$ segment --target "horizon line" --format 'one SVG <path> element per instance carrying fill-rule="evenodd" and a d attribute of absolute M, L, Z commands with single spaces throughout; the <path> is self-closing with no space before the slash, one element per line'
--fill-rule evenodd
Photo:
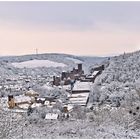
<path fill-rule="evenodd" d="M 37 53 L 39 54 L 33 53 L 19 54 L 9 54 L 5 55 L 7 54 L 4 55 L 0 54 L 0 57 L 8 57 L 21 56 L 33 55 L 37 55 L 50 54 L 55 54 L 62 55 L 60 54 L 65 55 L 70 55 L 82 57 L 109 57 L 118 56 L 122 54 L 123 53 L 113 54 L 99 55 L 93 55 L 95 54 L 91 55 L 92 54 L 88 55 L 88 54 L 83 55 L 81 54 L 82 55 L 77 54 L 79 55 L 68 53 L 64 53 L 50 52 L 46 53 L 48 52 L 43 52 L 45 53 Z"/>

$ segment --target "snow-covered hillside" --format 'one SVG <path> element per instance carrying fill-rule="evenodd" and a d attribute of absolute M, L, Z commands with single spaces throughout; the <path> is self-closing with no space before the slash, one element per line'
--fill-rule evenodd
<path fill-rule="evenodd" d="M 66 65 L 62 63 L 58 63 L 53 61 L 45 60 L 29 60 L 31 61 L 26 61 L 18 63 L 13 63 L 11 64 L 18 68 L 25 68 L 23 67 L 29 68 L 44 67 L 65 67 Z"/>
<path fill-rule="evenodd" d="M 61 54 L 51 53 L 49 54 L 40 54 L 36 55 L 34 54 L 30 55 L 16 56 L 8 56 L 0 57 L 0 63 L 2 63 L 0 70 L 1 72 L 1 76 L 16 75 L 19 73 L 21 73 L 29 75 L 38 75 L 43 74 L 56 75 L 64 70 L 70 70 L 74 67 L 77 67 L 77 63 L 83 63 L 83 70 L 84 68 L 85 72 L 88 72 L 90 66 L 96 64 L 94 63 L 99 63 L 107 58 L 93 57 L 86 57 L 70 55 L 66 54 Z"/>
<path fill-rule="evenodd" d="M 83 61 L 81 61 L 81 60 L 68 57 L 66 59 L 70 60 L 77 64 L 79 63 L 83 63 Z"/>
<path fill-rule="evenodd" d="M 4 75 L 8 74 L 8 76 L 13 74 L 18 75 L 19 71 L 22 75 L 18 78 L 23 78 L 25 77 L 19 85 L 26 86 L 25 79 L 31 88 L 40 94 L 40 98 L 46 96 L 50 98 L 57 97 L 60 102 L 56 102 L 53 108 L 48 107 L 44 106 L 35 108 L 35 109 L 28 117 L 26 113 L 21 117 L 20 124 L 14 125 L 23 128 L 17 130 L 16 133 L 12 133 L 13 138 L 19 138 L 22 133 L 22 138 L 139 138 L 140 132 L 140 51 L 132 53 L 125 54 L 111 58 L 103 62 L 104 58 L 99 59 L 95 59 L 91 57 L 79 57 L 67 55 L 59 55 L 55 54 L 51 55 L 47 55 L 33 56 L 34 55 L 9 58 L 5 58 L 1 59 L 1 67 L 0 72 Z M 67 92 L 65 90 L 65 86 L 59 87 L 49 87 L 49 83 L 46 77 L 49 73 L 53 74 L 53 75 L 59 71 L 61 72 L 65 67 L 53 68 L 40 65 L 44 67 L 30 68 L 20 68 L 13 67 L 12 63 L 18 63 L 24 64 L 26 61 L 28 65 L 32 65 L 28 62 L 34 62 L 35 59 L 33 66 L 39 64 L 35 62 L 38 62 L 48 60 L 57 64 L 61 63 L 65 65 L 71 69 L 75 64 L 77 60 L 82 61 L 84 67 L 93 66 L 97 63 L 101 62 L 105 65 L 105 70 L 97 78 L 93 84 L 83 82 L 82 84 L 76 81 L 76 83 L 74 86 L 74 90 L 79 90 L 83 89 L 86 90 L 90 88 L 91 90 L 87 106 L 77 106 L 70 112 L 70 117 L 66 119 L 61 119 L 61 114 L 59 120 L 45 120 L 43 115 L 51 112 L 56 113 L 60 113 L 62 109 L 62 103 L 67 103 L 68 99 L 70 98 L 71 103 L 73 103 L 80 99 L 80 103 L 88 99 L 85 93 L 80 94 L 72 94 L 72 96 Z M 19 79 L 13 83 L 13 85 L 17 84 L 21 80 Z M 1 123 L 1 132 L 4 125 Z M 0 116 L 3 120 L 8 116 L 7 114 L 5 118 Z M 9 130 L 11 133 L 11 130 L 16 130 L 15 128 Z M 40 77 L 43 73 L 45 76 Z M 7 89 L 4 93 L 8 93 Z M 27 81 L 31 78 L 30 82 Z M 41 75 L 37 75 L 38 72 Z M 5 87 L 5 80 L 4 82 L 3 82 Z M 17 97 L 16 92 L 14 93 Z M 35 75 L 34 79 L 32 77 Z M 11 119 L 11 115 L 9 114 L 9 115 Z M 25 126 L 22 124 L 26 124 Z"/>
<path fill-rule="evenodd" d="M 140 84 L 139 85 L 140 77 L 140 51 L 137 51 L 137 52 L 126 54 L 125 54 L 111 58 L 106 65 L 106 67 L 102 74 L 96 79 L 95 84 L 96 87 L 99 91 L 100 101 L 103 102 L 119 104 L 123 105 L 125 103 L 129 101 L 132 102 L 139 100 Z"/>

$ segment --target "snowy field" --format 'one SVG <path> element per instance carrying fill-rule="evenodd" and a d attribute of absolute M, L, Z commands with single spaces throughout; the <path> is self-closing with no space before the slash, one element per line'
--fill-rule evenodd
<path fill-rule="evenodd" d="M 63 67 L 67 66 L 63 63 L 60 63 L 48 60 L 33 60 L 29 61 L 26 61 L 18 63 L 13 63 L 11 64 L 18 68 L 22 68 L 27 67 L 28 68 L 43 67 Z"/>

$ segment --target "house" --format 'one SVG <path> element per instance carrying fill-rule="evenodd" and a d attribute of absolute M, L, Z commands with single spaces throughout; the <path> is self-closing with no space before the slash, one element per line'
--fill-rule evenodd
<path fill-rule="evenodd" d="M 46 120 L 57 120 L 59 116 L 58 114 L 54 113 L 47 113 L 45 117 Z"/>
<path fill-rule="evenodd" d="M 13 95 L 8 95 L 8 106 L 11 110 L 12 109 L 16 107 L 26 109 L 28 108 L 31 102 L 31 98 L 23 95 L 21 95 L 13 97 Z"/>
<path fill-rule="evenodd" d="M 105 68 L 105 66 L 103 65 L 99 66 L 98 66 L 91 69 L 91 73 L 93 73 L 95 71 L 103 71 Z"/>
<path fill-rule="evenodd" d="M 25 95 L 26 96 L 33 97 L 38 96 L 40 95 L 36 92 L 32 90 L 30 90 L 26 92 Z"/>
<path fill-rule="evenodd" d="M 102 66 L 98 66 L 91 69 L 91 74 L 85 77 L 85 79 L 81 79 L 82 82 L 94 82 L 97 76 L 101 74 L 104 69 L 104 65 L 100 65 Z"/>
<path fill-rule="evenodd" d="M 92 84 L 92 82 L 86 82 L 76 81 L 73 88 L 73 91 L 90 91 Z"/>
<path fill-rule="evenodd" d="M 68 105 L 64 105 L 63 108 L 63 112 L 66 113 L 71 112 L 72 111 L 74 106 L 69 104 Z"/>
<path fill-rule="evenodd" d="M 85 79 L 81 79 L 81 82 L 94 82 L 96 78 L 100 73 L 101 75 L 101 71 L 97 70 L 95 71 L 93 71 L 92 74 L 86 76 Z"/>
<path fill-rule="evenodd" d="M 76 93 L 72 94 L 69 98 L 69 104 L 77 105 L 86 106 L 89 98 L 89 92 L 84 92 L 82 93 Z"/>
<path fill-rule="evenodd" d="M 76 81 L 76 84 L 75 82 L 74 87 L 72 91 L 71 90 L 71 94 L 69 98 L 69 104 L 79 105 L 86 106 L 89 98 L 90 89 L 91 89 L 92 82 L 84 82 Z"/>
<path fill-rule="evenodd" d="M 44 104 L 49 105 L 53 105 L 57 102 L 56 101 L 55 97 L 45 97 L 45 99 Z"/>
<path fill-rule="evenodd" d="M 57 76 L 53 76 L 53 85 L 58 86 L 60 85 L 61 78 Z"/>

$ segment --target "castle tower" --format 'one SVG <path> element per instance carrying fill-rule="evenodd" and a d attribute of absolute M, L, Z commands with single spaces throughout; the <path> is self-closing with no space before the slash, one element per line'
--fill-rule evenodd
<path fill-rule="evenodd" d="M 82 70 L 82 64 L 80 64 L 82 63 L 78 64 L 78 71 L 81 72 Z"/>
<path fill-rule="evenodd" d="M 11 107 L 11 109 L 15 107 L 15 103 L 13 95 L 8 95 L 8 105 L 10 109 Z"/>

